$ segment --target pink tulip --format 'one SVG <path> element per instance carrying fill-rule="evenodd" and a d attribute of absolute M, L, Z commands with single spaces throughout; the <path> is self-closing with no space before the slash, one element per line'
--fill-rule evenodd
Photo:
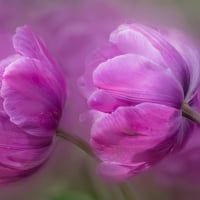
<path fill-rule="evenodd" d="M 178 33 L 167 31 L 162 31 L 147 26 L 135 24 L 125 24 L 120 26 L 110 34 L 109 43 L 97 51 L 89 60 L 84 78 L 84 92 L 88 99 L 88 104 L 92 109 L 97 111 L 91 133 L 91 145 L 102 162 L 98 168 L 101 174 L 109 178 L 117 180 L 122 180 L 133 176 L 147 169 L 159 161 L 169 153 L 181 147 L 185 142 L 193 122 L 183 117 L 181 107 L 183 110 L 187 109 L 187 105 L 191 105 L 200 80 L 199 54 L 186 37 Z"/>
<path fill-rule="evenodd" d="M 1 120 L 0 129 L 0 182 L 2 183 L 16 180 L 31 173 L 41 166 L 45 162 L 48 157 L 59 121 L 61 116 L 66 94 L 65 91 L 66 89 L 65 82 L 59 69 L 49 54 L 46 48 L 41 41 L 28 27 L 24 26 L 17 29 L 16 33 L 13 38 L 13 46 L 16 52 L 16 53 L 1 61 L 0 64 L 0 116 Z"/>

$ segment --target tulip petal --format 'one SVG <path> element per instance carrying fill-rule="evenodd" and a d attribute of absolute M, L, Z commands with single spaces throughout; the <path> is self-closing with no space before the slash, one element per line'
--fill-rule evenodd
<path fill-rule="evenodd" d="M 106 112 L 113 112 L 117 107 L 122 106 L 127 106 L 131 104 L 125 101 L 114 98 L 111 94 L 108 93 L 104 90 L 99 90 L 101 89 L 97 90 L 89 97 L 88 101 L 88 105 L 93 109 L 95 109 L 99 111 Z"/>
<path fill-rule="evenodd" d="M 92 127 L 91 144 L 102 161 L 106 163 L 131 167 L 132 173 L 135 173 L 147 168 L 152 164 L 158 161 L 173 149 L 176 143 L 181 124 L 181 112 L 174 108 L 157 104 L 145 103 L 132 107 L 119 107 L 117 110 L 110 114 L 105 114 L 98 119 Z"/>
<path fill-rule="evenodd" d="M 12 55 L 14 56 L 10 56 L 5 59 L 1 60 L 0 63 L 0 89 L 2 85 L 3 74 L 5 70 L 6 67 L 14 61 L 18 59 L 20 57 L 17 55 Z M 3 105 L 3 99 L 0 95 L 0 115 L 2 115 L 7 116 L 7 115 L 4 110 Z"/>
<path fill-rule="evenodd" d="M 57 77 L 57 81 L 61 88 L 62 86 L 63 90 L 66 90 L 65 87 L 66 84 L 63 78 L 61 73 L 61 69 L 58 67 L 46 48 L 45 46 L 38 36 L 33 33 L 27 26 L 23 26 L 25 27 L 21 27 L 17 28 L 16 33 L 13 37 L 13 45 L 16 51 L 22 55 L 26 57 L 34 58 L 47 63 L 48 65 L 48 69 L 51 70 L 55 77 Z"/>
<path fill-rule="evenodd" d="M 104 90 L 109 93 L 114 97 L 119 100 L 127 101 L 133 105 L 147 101 L 147 102 L 158 103 L 175 107 L 179 109 L 183 101 L 183 92 L 181 87 L 178 81 L 174 77 L 169 70 L 155 64 L 141 56 L 132 54 L 127 54 L 125 55 L 118 56 L 100 64 L 96 69 L 93 74 L 93 80 L 96 87 Z"/>
<path fill-rule="evenodd" d="M 177 31 L 173 30 L 174 31 L 165 31 L 165 33 L 163 33 L 168 41 L 173 45 L 184 59 L 188 66 L 190 77 L 190 84 L 189 89 L 185 98 L 185 101 L 188 102 L 193 98 L 199 85 L 200 81 L 200 56 L 199 52 L 194 46 L 193 42 L 189 40 L 186 36 L 181 33 Z"/>
<path fill-rule="evenodd" d="M 3 180 L 3 182 L 8 182 L 16 179 L 16 180 L 20 177 L 30 174 L 30 172 L 35 170 L 42 164 L 46 161 L 50 152 L 52 144 L 52 137 L 39 137 L 28 134 L 24 132 L 14 124 L 11 123 L 8 117 L 0 116 L 0 152 L 1 150 L 0 159 L 0 180 Z"/>
<path fill-rule="evenodd" d="M 144 35 L 137 31 L 136 31 L 133 29 L 128 25 L 121 25 L 114 31 L 110 34 L 110 39 L 109 39 L 111 43 L 116 45 L 121 51 L 123 54 L 132 53 L 142 55 L 147 58 L 157 63 L 162 63 L 163 61 L 163 59 L 158 49 L 157 49 L 152 45 L 151 41 L 147 39 Z"/>
<path fill-rule="evenodd" d="M 61 115 L 62 105 L 64 93 L 57 83 L 57 81 L 52 73 L 48 69 L 48 65 L 37 60 L 28 58 L 21 58 L 11 64 L 5 69 L 2 82 L 1 95 L 4 100 L 3 104 L 5 112 L 7 113 L 10 118 L 11 122 L 17 125 L 30 134 L 42 136 L 49 136 L 54 134 L 58 124 Z"/>
<path fill-rule="evenodd" d="M 189 67 L 183 58 L 172 44 L 171 44 L 164 38 L 160 32 L 155 29 L 150 29 L 152 28 L 143 25 L 131 24 L 132 28 L 138 31 L 139 31 L 152 42 L 153 46 L 159 50 L 162 56 L 166 62 L 167 66 L 168 67 L 172 70 L 175 75 L 175 77 L 179 79 L 182 84 L 183 87 L 186 95 L 187 91 L 188 92 L 190 81 L 190 76 Z"/>
<path fill-rule="evenodd" d="M 13 45 L 16 51 L 20 53 L 21 55 L 26 56 L 32 58 L 34 58 L 48 62 L 52 60 L 52 59 L 47 50 L 42 43 L 42 41 L 26 26 L 22 27 L 20 27 L 16 29 L 16 33 L 13 37 Z"/>
<path fill-rule="evenodd" d="M 175 48 L 164 38 L 162 34 L 152 28 L 146 26 L 134 24 L 128 25 L 129 24 L 120 26 L 117 30 L 112 33 L 110 37 L 110 41 L 116 45 L 119 49 L 125 53 L 130 53 L 139 54 L 167 68 L 170 68 L 182 85 L 184 89 L 185 93 L 187 92 L 190 79 L 189 74 L 189 70 L 187 64 Z"/>

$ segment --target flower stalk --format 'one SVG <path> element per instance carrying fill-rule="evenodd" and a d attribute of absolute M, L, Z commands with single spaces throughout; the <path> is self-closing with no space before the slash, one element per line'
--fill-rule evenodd
<path fill-rule="evenodd" d="M 83 140 L 79 137 L 77 135 L 68 133 L 61 130 L 57 130 L 56 134 L 57 136 L 62 138 L 69 142 L 70 142 L 76 146 L 87 154 L 93 158 L 93 159 L 98 160 L 98 159 L 93 152 L 88 143 Z M 136 198 L 134 198 L 132 193 L 130 189 L 128 184 L 124 182 L 119 184 L 119 188 L 124 198 L 124 200 L 133 200 Z"/>
<path fill-rule="evenodd" d="M 123 194 L 124 200 L 134 200 L 135 198 L 133 195 L 133 193 L 130 188 L 128 184 L 129 183 L 124 182 L 122 183 L 120 183 L 119 186 L 121 193 Z"/>
<path fill-rule="evenodd" d="M 92 157 L 92 158 L 97 159 L 95 155 L 87 142 L 86 142 L 76 135 L 75 134 L 71 134 L 67 132 L 65 132 L 61 130 L 57 130 L 56 135 L 70 142 L 81 149 L 83 151 Z"/>
<path fill-rule="evenodd" d="M 182 115 L 187 118 L 199 124 L 200 124 L 200 113 L 195 110 L 188 105 L 189 104 L 184 103 L 182 106 Z"/>

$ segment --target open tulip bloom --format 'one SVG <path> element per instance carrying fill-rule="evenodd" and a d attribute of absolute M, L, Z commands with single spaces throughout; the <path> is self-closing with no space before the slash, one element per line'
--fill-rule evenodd
<path fill-rule="evenodd" d="M 60 71 L 49 54 L 46 48 L 39 39 L 28 27 L 24 26 L 17 29 L 16 33 L 13 38 L 13 46 L 16 52 L 13 51 L 13 55 L 5 59 L 0 62 L 0 120 L 1 118 L 0 129 L 0 183 L 8 182 L 16 180 L 31 173 L 41 166 L 48 157 L 52 143 L 62 112 L 65 100 L 65 82 Z"/>
<path fill-rule="evenodd" d="M 199 122 L 198 113 L 191 107 L 198 107 L 198 88 L 200 80 L 199 54 L 188 39 L 183 35 L 177 32 L 169 31 L 161 31 L 147 26 L 135 24 L 125 24 L 120 26 L 110 34 L 109 42 L 95 53 L 88 62 L 86 72 L 84 76 L 84 91 L 87 96 L 89 105 L 92 109 L 97 111 L 95 117 L 91 132 L 91 145 L 102 162 L 98 168 L 99 172 L 106 177 L 116 180 L 123 180 L 144 171 L 160 160 L 169 153 L 181 147 L 185 142 L 193 126 L 194 121 Z"/>

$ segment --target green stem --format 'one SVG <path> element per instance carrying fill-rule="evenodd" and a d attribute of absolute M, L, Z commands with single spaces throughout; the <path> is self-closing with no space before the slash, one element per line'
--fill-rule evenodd
<path fill-rule="evenodd" d="M 189 104 L 184 103 L 182 106 L 182 115 L 187 118 L 199 124 L 200 124 L 200 113 L 195 110 L 188 105 Z"/>
<path fill-rule="evenodd" d="M 120 189 L 122 194 L 123 194 L 124 200 L 134 200 L 135 199 L 133 195 L 133 193 L 130 188 L 128 184 L 129 183 L 122 182 L 124 183 L 120 183 L 119 186 Z"/>
<path fill-rule="evenodd" d="M 97 159 L 95 155 L 87 142 L 86 142 L 76 135 L 74 134 L 70 134 L 61 130 L 57 130 L 56 135 L 70 142 L 81 149 L 83 151 L 89 155 L 93 158 Z"/>
<path fill-rule="evenodd" d="M 98 159 L 93 152 L 88 143 L 81 139 L 81 138 L 74 134 L 70 134 L 61 130 L 57 130 L 56 135 L 70 142 L 81 149 L 83 151 L 89 155 L 94 159 L 98 161 L 99 161 Z M 124 182 L 122 183 L 120 183 L 119 186 L 121 192 L 124 197 L 124 200 L 134 200 L 133 194 L 132 193 L 128 185 Z"/>

